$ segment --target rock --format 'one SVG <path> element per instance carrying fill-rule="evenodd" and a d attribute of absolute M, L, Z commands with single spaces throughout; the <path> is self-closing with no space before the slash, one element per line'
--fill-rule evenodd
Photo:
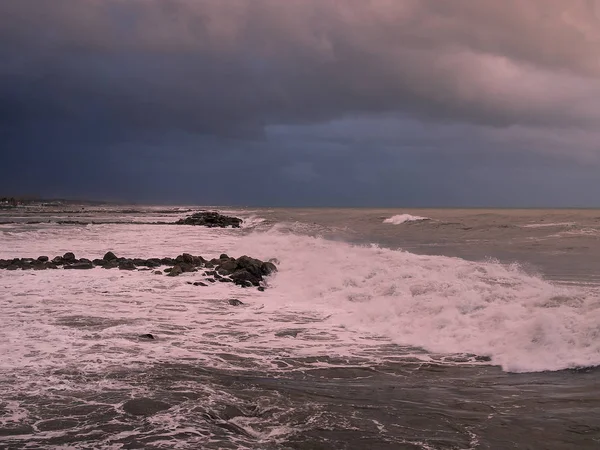
<path fill-rule="evenodd" d="M 216 267 L 216 269 L 220 274 L 224 275 L 228 275 L 236 271 L 238 267 L 237 261 L 233 260 L 225 260 Z"/>
<path fill-rule="evenodd" d="M 75 257 L 74 253 L 70 252 L 66 252 L 62 257 L 62 259 L 66 262 L 74 262 L 76 258 Z"/>
<path fill-rule="evenodd" d="M 132 260 L 124 260 L 126 261 L 119 262 L 118 265 L 119 270 L 135 270 L 136 268 L 136 266 Z"/>
<path fill-rule="evenodd" d="M 196 266 L 202 266 L 205 262 L 204 258 L 201 256 L 194 256 L 193 259 L 193 264 Z"/>
<path fill-rule="evenodd" d="M 154 335 L 153 335 L 149 333 L 145 334 L 143 334 L 139 336 L 140 338 L 153 340 L 155 339 Z"/>
<path fill-rule="evenodd" d="M 244 304 L 244 303 L 237 299 L 229 299 L 228 302 L 230 305 L 235 306 L 239 306 Z"/>
<path fill-rule="evenodd" d="M 146 261 L 146 265 L 151 268 L 156 267 L 158 267 L 162 265 L 161 260 L 158 258 L 151 258 Z"/>
<path fill-rule="evenodd" d="M 194 258 L 191 254 L 187 253 L 183 253 L 181 256 L 184 263 L 192 265 L 194 264 Z"/>
<path fill-rule="evenodd" d="M 94 266 L 104 266 L 106 262 L 104 259 L 100 259 L 96 258 L 97 259 L 93 259 L 92 262 Z"/>
<path fill-rule="evenodd" d="M 61 256 L 57 256 L 53 258 L 52 261 L 55 264 L 60 265 L 64 263 L 63 257 Z"/>
<path fill-rule="evenodd" d="M 188 263 L 183 262 L 176 265 L 179 266 L 184 273 L 197 272 L 197 269 L 192 265 Z"/>
<path fill-rule="evenodd" d="M 263 292 L 265 291 L 265 287 L 261 286 L 260 285 L 257 289 L 258 291 Z"/>
<path fill-rule="evenodd" d="M 116 260 L 117 258 L 117 257 L 113 252 L 109 251 L 104 255 L 103 260 L 108 261 Z"/>
<path fill-rule="evenodd" d="M 203 282 L 198 281 L 193 283 L 194 286 L 208 286 L 207 284 Z"/>
<path fill-rule="evenodd" d="M 92 261 L 86 258 L 81 258 L 80 257 L 79 262 L 92 263 Z"/>
<path fill-rule="evenodd" d="M 217 212 L 203 211 L 179 220 L 175 223 L 179 225 L 197 225 L 209 227 L 220 227 L 224 228 L 230 226 L 234 228 L 239 228 L 243 220 L 235 217 L 222 215 Z"/>
<path fill-rule="evenodd" d="M 116 268 L 119 267 L 119 261 L 115 259 L 116 260 L 105 261 L 103 268 L 108 269 Z"/>
<path fill-rule="evenodd" d="M 263 273 L 261 268 L 264 263 L 261 261 L 244 255 L 237 259 L 237 265 L 238 269 L 244 269 L 247 271 L 259 280 L 262 280 Z"/>
<path fill-rule="evenodd" d="M 219 257 L 220 260 L 227 260 L 232 259 L 226 254 L 221 254 Z"/>
<path fill-rule="evenodd" d="M 264 262 L 260 267 L 263 275 L 267 276 L 277 271 L 277 267 L 271 262 Z"/>
<path fill-rule="evenodd" d="M 123 404 L 123 410 L 128 413 L 133 415 L 144 416 L 149 416 L 168 409 L 172 406 L 164 402 L 148 398 L 138 398 L 129 400 Z"/>
<path fill-rule="evenodd" d="M 49 257 L 47 256 L 39 256 L 37 259 L 37 261 L 41 262 L 45 262 L 49 261 Z"/>
<path fill-rule="evenodd" d="M 177 276 L 183 273 L 183 271 L 180 265 L 175 265 L 175 266 L 171 268 L 172 269 L 168 272 L 168 276 L 175 277 L 173 276 Z"/>
<path fill-rule="evenodd" d="M 260 279 L 246 269 L 241 269 L 231 274 L 230 278 L 235 284 L 247 287 L 249 282 L 251 286 L 252 285 L 259 286 L 260 282 Z"/>
<path fill-rule="evenodd" d="M 175 264 L 175 260 L 172 258 L 163 258 L 160 260 L 162 265 L 168 265 L 172 266 Z"/>
<path fill-rule="evenodd" d="M 94 265 L 90 262 L 76 262 L 70 265 L 66 265 L 65 264 L 64 269 L 92 269 Z"/>
<path fill-rule="evenodd" d="M 162 275 L 162 272 L 158 270 L 157 270 L 153 272 L 153 274 L 158 275 Z"/>

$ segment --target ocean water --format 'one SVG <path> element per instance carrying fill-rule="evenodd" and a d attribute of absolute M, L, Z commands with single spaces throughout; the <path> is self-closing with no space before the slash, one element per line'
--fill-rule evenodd
<path fill-rule="evenodd" d="M 90 270 L 0 271 L 0 448 L 215 449 L 574 449 L 600 449 L 600 210 L 219 209 L 245 219 L 241 229 L 213 229 L 168 224 L 201 208 L 67 205 L 0 210 L 0 258 L 54 256 L 73 250 L 77 257 L 96 258 L 110 250 L 122 257 L 174 257 L 185 252 L 210 258 L 225 254 L 278 260 L 279 271 L 268 278 L 265 292 L 220 282 L 203 287 L 187 283 L 203 279 L 197 272 L 169 278 L 149 271 Z M 132 414 L 126 405 L 133 399 L 146 399 L 146 414 Z M 235 298 L 244 303 L 235 307 L 228 302 Z M 152 332 L 154 341 L 139 337 Z"/>

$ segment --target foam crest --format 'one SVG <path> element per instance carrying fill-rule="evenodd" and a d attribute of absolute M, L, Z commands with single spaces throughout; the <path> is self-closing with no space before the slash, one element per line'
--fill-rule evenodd
<path fill-rule="evenodd" d="M 414 222 L 431 220 L 430 218 L 426 217 L 410 215 L 411 214 L 402 214 L 398 215 L 395 215 L 391 217 L 384 220 L 383 223 L 397 225 L 402 224 L 408 222 Z"/>
<path fill-rule="evenodd" d="M 306 308 L 327 317 L 332 330 L 339 326 L 362 333 L 385 336 L 400 345 L 425 348 L 429 351 L 450 354 L 471 353 L 490 356 L 493 362 L 508 371 L 540 371 L 600 365 L 600 301 L 596 292 L 570 287 L 557 286 L 521 271 L 517 265 L 505 266 L 495 263 L 471 262 L 457 258 L 418 255 L 374 247 L 362 247 L 310 237 L 271 233 L 244 238 L 238 245 L 240 250 L 265 258 L 276 256 L 280 261 L 280 271 L 272 282 L 274 288 L 266 294 L 272 308 Z"/>

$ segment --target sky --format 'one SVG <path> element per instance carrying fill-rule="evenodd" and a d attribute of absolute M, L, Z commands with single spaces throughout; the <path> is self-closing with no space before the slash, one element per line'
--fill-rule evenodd
<path fill-rule="evenodd" d="M 579 207 L 600 206 L 600 0 L 113 0 L 0 0 L 0 194 L 147 203 L 271 206 L 477 207 Z"/>

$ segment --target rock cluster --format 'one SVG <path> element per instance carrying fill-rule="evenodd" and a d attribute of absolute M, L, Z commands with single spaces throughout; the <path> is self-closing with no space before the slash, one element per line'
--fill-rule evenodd
<path fill-rule="evenodd" d="M 170 266 L 162 271 L 172 277 L 189 272 L 198 272 L 201 268 L 206 281 L 210 283 L 221 282 L 230 282 L 243 287 L 255 286 L 262 290 L 264 278 L 277 270 L 276 265 L 270 261 L 263 261 L 243 255 L 237 259 L 222 253 L 219 258 L 207 260 L 201 256 L 194 256 L 188 253 L 184 253 L 174 258 L 152 258 L 146 259 L 117 257 L 114 253 L 109 251 L 100 259 L 76 258 L 73 252 L 68 252 L 61 256 L 57 256 L 50 260 L 48 256 L 41 256 L 36 259 L 32 258 L 17 258 L 6 260 L 0 259 L 0 269 L 13 270 L 39 270 L 64 268 L 65 269 L 91 269 L 95 267 L 102 267 L 106 269 L 117 268 L 121 270 L 147 270 L 163 266 Z M 205 282 L 197 281 L 191 284 L 198 286 L 207 286 Z"/>
<path fill-rule="evenodd" d="M 212 228 L 217 227 L 225 228 L 230 226 L 234 228 L 239 228 L 242 222 L 242 219 L 235 217 L 223 215 L 212 211 L 203 211 L 191 215 L 183 219 L 178 220 L 175 224 L 180 225 L 195 225 L 204 226 Z"/>

